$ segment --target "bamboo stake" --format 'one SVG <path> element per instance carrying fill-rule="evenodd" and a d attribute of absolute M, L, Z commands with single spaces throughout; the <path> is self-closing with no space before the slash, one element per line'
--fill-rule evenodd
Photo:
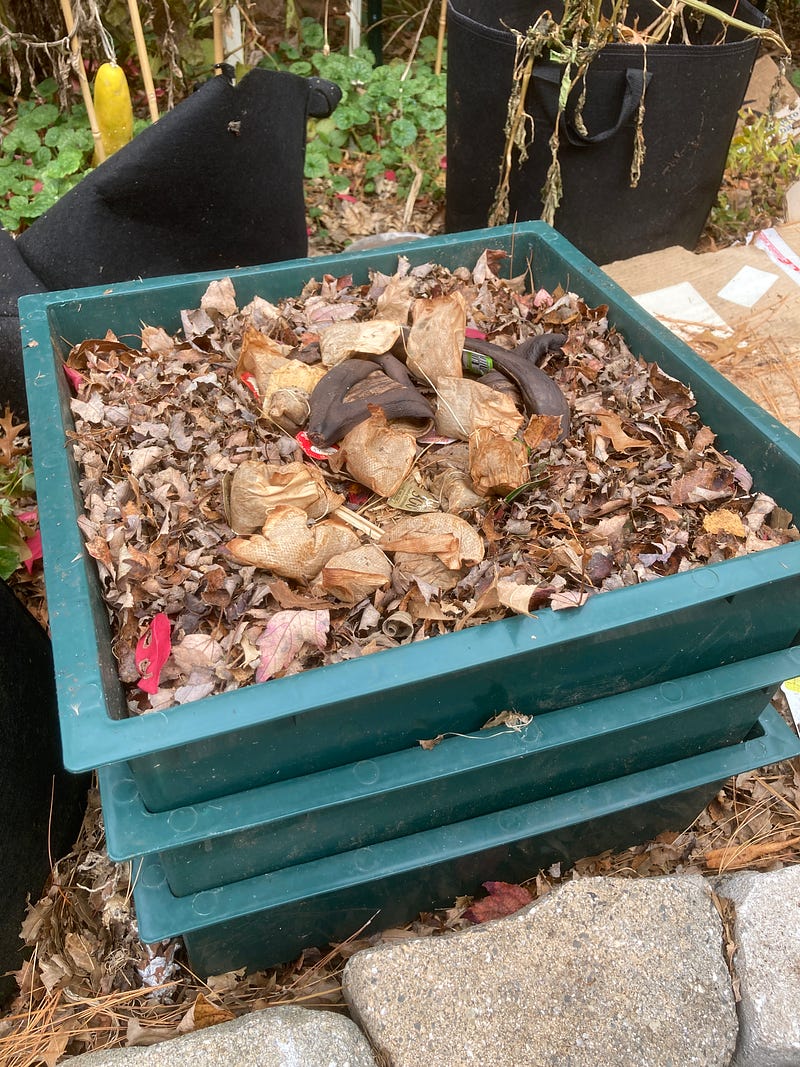
<path fill-rule="evenodd" d="M 214 65 L 221 64 L 224 60 L 224 14 L 222 2 L 217 2 L 213 9 L 213 43 Z M 222 73 L 221 69 L 218 66 L 215 72 L 218 75 Z"/>
<path fill-rule="evenodd" d="M 70 36 L 72 59 L 80 84 L 82 95 L 90 125 L 95 148 L 95 156 L 99 163 L 105 160 L 106 156 L 96 115 L 92 96 L 81 53 L 81 41 L 75 30 L 74 18 L 69 0 L 61 0 L 61 7 L 67 31 Z"/>
<path fill-rule="evenodd" d="M 134 34 L 135 42 L 152 122 L 156 122 L 159 116 L 151 68 L 145 42 L 140 14 L 136 0 L 128 0 L 128 7 Z"/>
<path fill-rule="evenodd" d="M 341 506 L 333 511 L 332 514 L 374 540 L 380 540 L 383 536 L 384 532 L 382 528 L 373 523 L 364 516 L 358 513 L 352 511 L 344 506 Z"/>
<path fill-rule="evenodd" d="M 441 74 L 444 43 L 445 39 L 447 8 L 447 0 L 441 0 L 438 31 L 437 47 L 434 71 L 436 75 Z"/>

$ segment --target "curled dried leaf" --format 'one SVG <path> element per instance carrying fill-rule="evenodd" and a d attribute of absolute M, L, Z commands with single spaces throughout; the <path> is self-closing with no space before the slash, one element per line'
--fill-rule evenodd
<path fill-rule="evenodd" d="M 262 409 L 269 420 L 279 426 L 293 436 L 307 423 L 310 412 L 310 394 L 301 389 L 291 387 L 289 388 L 280 388 L 270 394 Z"/>
<path fill-rule="evenodd" d="M 469 511 L 484 504 L 484 498 L 476 492 L 468 474 L 464 471 L 454 468 L 448 468 L 434 479 L 433 488 L 448 512 L 457 514 L 465 511 Z"/>

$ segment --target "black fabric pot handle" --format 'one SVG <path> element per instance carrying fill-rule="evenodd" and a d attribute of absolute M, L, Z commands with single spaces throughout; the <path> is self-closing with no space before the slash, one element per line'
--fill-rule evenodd
<path fill-rule="evenodd" d="M 613 138 L 633 117 L 639 108 L 643 93 L 652 79 L 652 73 L 636 68 L 627 68 L 625 72 L 625 88 L 618 117 L 613 126 L 594 134 L 582 134 L 574 124 L 574 119 L 562 114 L 562 126 L 570 143 L 576 146 L 589 146 L 599 144 Z M 557 101 L 563 71 L 562 67 L 541 67 L 537 69 L 534 65 L 533 76 L 554 87 Z M 596 80 L 609 75 L 617 75 L 617 71 L 595 71 L 593 77 L 594 85 L 590 91 L 598 92 Z M 556 111 L 553 111 L 552 117 L 554 122 Z"/>

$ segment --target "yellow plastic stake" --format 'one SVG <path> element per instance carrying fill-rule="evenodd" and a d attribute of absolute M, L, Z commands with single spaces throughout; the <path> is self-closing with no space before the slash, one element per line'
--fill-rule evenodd
<path fill-rule="evenodd" d="M 61 6 L 66 28 L 71 40 L 72 61 L 80 83 L 83 100 L 85 105 L 95 146 L 94 152 L 96 161 L 101 162 L 105 159 L 105 152 L 95 112 L 91 91 L 84 67 L 81 52 L 81 42 L 79 37 L 75 32 L 74 18 L 69 0 L 61 0 Z"/>
<path fill-rule="evenodd" d="M 151 68 L 145 42 L 141 18 L 136 0 L 128 0 L 128 5 L 143 81 L 148 102 L 151 120 L 155 123 L 159 117 Z"/>
<path fill-rule="evenodd" d="M 96 75 L 94 85 L 94 105 L 106 158 L 131 141 L 133 134 L 133 112 L 128 85 L 122 68 L 114 62 L 101 64 Z"/>

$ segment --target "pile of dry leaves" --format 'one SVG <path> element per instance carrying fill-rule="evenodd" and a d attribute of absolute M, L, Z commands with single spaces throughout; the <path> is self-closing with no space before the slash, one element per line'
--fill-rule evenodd
<path fill-rule="evenodd" d="M 634 357 L 606 319 L 606 308 L 588 308 L 577 294 L 527 287 L 528 275 L 504 279 L 505 254 L 487 251 L 472 269 L 409 265 L 402 257 L 392 277 L 374 271 L 367 285 L 327 275 L 276 306 L 259 297 L 240 310 L 230 280 L 211 284 L 198 310 L 183 312 L 183 336 L 173 338 L 157 325 L 144 327 L 140 352 L 112 337 L 84 342 L 72 350 L 66 367 L 75 386 L 73 448 L 80 465 L 87 514 L 79 520 L 90 552 L 97 562 L 115 629 L 114 651 L 135 714 L 536 609 L 578 607 L 591 595 L 781 544 L 798 536 L 789 515 L 755 488 L 742 464 L 714 447 L 715 434 L 698 418 L 691 390 L 650 362 Z"/>
<path fill-rule="evenodd" d="M 800 759 L 732 778 L 690 827 L 661 835 L 657 840 L 617 853 L 586 857 L 568 871 L 557 866 L 535 873 L 520 886 L 488 881 L 486 898 L 459 897 L 450 909 L 422 915 L 410 925 L 368 937 L 359 930 L 345 944 L 308 951 L 286 966 L 250 974 L 238 970 L 201 981 L 193 975 L 178 941 L 145 947 L 139 942 L 131 894 L 132 873 L 129 864 L 115 866 L 105 855 L 99 799 L 94 791 L 82 834 L 73 852 L 56 864 L 48 894 L 31 908 L 22 933 L 34 954 L 18 975 L 20 994 L 0 1022 L 0 1061 L 7 1067 L 55 1066 L 63 1057 L 97 1049 L 150 1044 L 271 1006 L 289 1004 L 347 1012 L 340 988 L 341 971 L 351 954 L 370 945 L 457 931 L 510 912 L 576 878 L 595 876 L 643 877 L 677 873 L 718 874 L 742 869 L 769 870 L 800 861 Z"/>

